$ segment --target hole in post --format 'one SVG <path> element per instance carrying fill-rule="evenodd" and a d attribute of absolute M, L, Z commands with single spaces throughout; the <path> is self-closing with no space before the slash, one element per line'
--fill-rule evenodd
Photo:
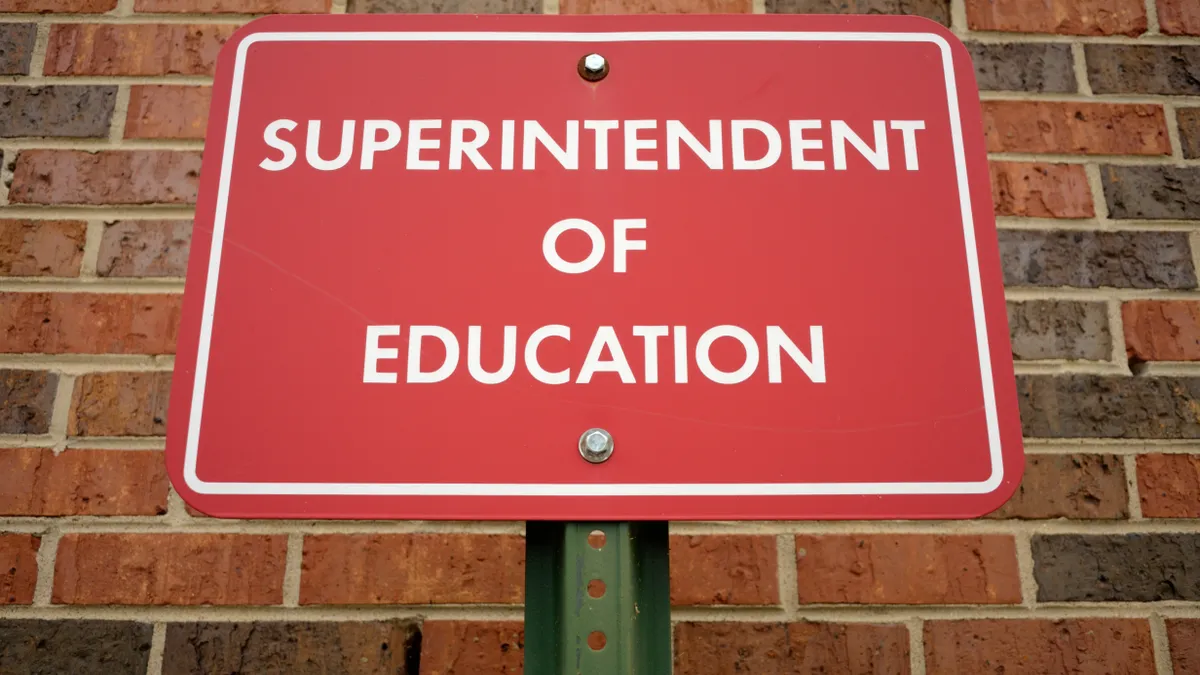
<path fill-rule="evenodd" d="M 588 543 L 593 549 L 598 550 L 602 549 L 606 542 L 606 536 L 604 532 L 600 530 L 594 530 L 588 534 Z"/>
<path fill-rule="evenodd" d="M 589 634 L 587 640 L 588 646 L 594 651 L 600 651 L 606 646 L 606 637 L 604 633 L 600 631 L 594 631 Z"/>
<path fill-rule="evenodd" d="M 606 591 L 606 586 L 605 582 L 599 579 L 593 579 L 588 584 L 587 590 L 590 597 L 596 599 L 603 597 Z"/>

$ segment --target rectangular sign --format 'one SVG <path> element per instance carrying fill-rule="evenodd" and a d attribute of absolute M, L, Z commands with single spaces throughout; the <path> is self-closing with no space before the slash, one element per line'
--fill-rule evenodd
<path fill-rule="evenodd" d="M 677 17 L 274 16 L 251 23 L 228 41 L 218 62 L 169 416 L 168 465 L 175 487 L 193 507 L 228 517 L 608 520 L 651 519 L 955 518 L 981 516 L 1002 505 L 1019 482 L 1024 459 L 978 95 L 964 45 L 938 24 L 912 17 L 693 16 Z"/>

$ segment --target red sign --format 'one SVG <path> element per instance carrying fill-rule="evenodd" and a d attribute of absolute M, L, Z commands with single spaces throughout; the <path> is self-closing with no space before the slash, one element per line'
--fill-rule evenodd
<path fill-rule="evenodd" d="M 212 515 L 239 517 L 469 519 L 743 519 L 976 517 L 999 507 L 1020 482 L 1023 460 L 1011 355 L 976 84 L 966 48 L 942 26 L 912 17 L 687 16 L 681 17 L 273 17 L 251 23 L 225 45 L 217 69 L 170 409 L 168 455 L 173 484 L 191 505 Z"/>

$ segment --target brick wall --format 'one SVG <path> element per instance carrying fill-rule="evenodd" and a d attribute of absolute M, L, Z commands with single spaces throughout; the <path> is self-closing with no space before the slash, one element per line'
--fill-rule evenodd
<path fill-rule="evenodd" d="M 522 663 L 522 524 L 216 521 L 189 512 L 164 479 L 162 447 L 179 308 L 214 57 L 236 26 L 263 12 L 910 12 L 947 24 L 971 46 L 982 91 L 1028 455 L 1025 482 L 1015 499 L 990 518 L 969 522 L 675 524 L 671 546 L 676 672 L 692 674 L 828 672 L 891 673 L 1200 673 L 1200 286 L 1200 1 L 1186 0 L 348 0 L 176 0 L 0 0 L 0 614 L 0 672 L 127 673 L 517 673 Z"/>

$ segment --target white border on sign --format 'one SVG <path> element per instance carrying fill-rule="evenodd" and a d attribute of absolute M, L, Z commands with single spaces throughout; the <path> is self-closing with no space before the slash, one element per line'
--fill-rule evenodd
<path fill-rule="evenodd" d="M 249 35 L 239 44 L 236 56 L 208 270 L 184 463 L 184 480 L 195 493 L 237 495 L 488 496 L 717 496 L 985 494 L 994 491 L 1003 481 L 1003 462 L 962 133 L 957 90 L 950 45 L 942 36 L 932 33 L 753 31 L 723 31 L 576 33 L 549 32 L 266 32 Z M 933 43 L 940 48 L 944 71 L 976 336 L 983 389 L 991 466 L 991 477 L 979 482 L 745 483 L 719 484 L 628 483 L 620 484 L 564 483 L 279 483 L 211 482 L 200 479 L 196 471 L 198 446 L 229 191 L 247 50 L 258 42 L 352 42 L 356 41 L 459 42 L 569 42 L 584 43 L 685 41 L 797 41 Z"/>

